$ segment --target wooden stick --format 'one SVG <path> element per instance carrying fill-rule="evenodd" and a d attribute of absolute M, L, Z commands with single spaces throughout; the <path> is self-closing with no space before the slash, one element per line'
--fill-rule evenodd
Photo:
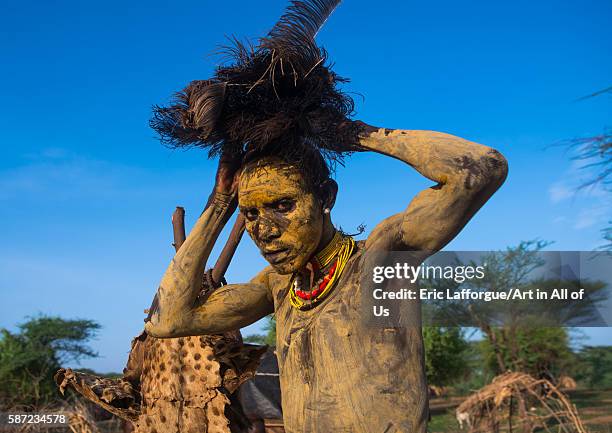
<path fill-rule="evenodd" d="M 236 220 L 229 235 L 225 245 L 218 258 L 213 269 L 212 274 L 213 281 L 216 283 L 220 282 L 223 278 L 227 270 L 235 252 L 239 244 L 245 229 L 245 221 L 244 216 L 239 212 Z"/>
<path fill-rule="evenodd" d="M 239 213 L 226 242 L 218 258 L 212 271 L 212 278 L 214 283 L 217 284 L 222 281 L 242 237 L 245 229 L 245 220 L 243 215 Z M 186 239 L 185 224 L 185 211 L 183 207 L 177 206 L 172 216 L 173 236 L 174 241 L 172 245 L 177 253 L 180 248 Z M 156 293 L 150 308 L 144 312 L 148 314 L 145 322 L 150 321 L 152 314 L 158 307 L 158 296 Z"/>
<path fill-rule="evenodd" d="M 174 241 L 172 245 L 174 246 L 176 253 L 184 242 L 186 240 L 185 225 L 184 221 L 185 217 L 185 211 L 183 207 L 177 206 L 172 216 L 173 234 Z"/>
<path fill-rule="evenodd" d="M 171 219 L 173 228 L 173 240 L 174 240 L 172 244 L 175 249 L 175 252 L 177 252 L 184 242 L 186 240 L 185 225 L 184 221 L 185 217 L 185 211 L 183 207 L 177 206 L 173 214 Z M 144 312 L 148 314 L 144 321 L 146 322 L 150 321 L 153 314 L 157 309 L 159 305 L 158 294 L 156 293 L 149 309 Z"/>

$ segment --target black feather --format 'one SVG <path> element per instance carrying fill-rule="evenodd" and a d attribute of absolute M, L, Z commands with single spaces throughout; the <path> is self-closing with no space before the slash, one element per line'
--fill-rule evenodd
<path fill-rule="evenodd" d="M 159 133 L 162 142 L 173 147 L 179 147 L 209 143 L 211 156 L 215 155 L 222 149 L 223 137 L 216 128 L 219 119 L 223 111 L 226 83 L 207 80 L 196 80 L 191 83 L 174 97 L 174 103 L 168 107 L 154 107 L 154 116 L 150 123 L 152 127 Z"/>
<path fill-rule="evenodd" d="M 203 141 L 211 134 L 214 129 L 223 109 L 226 86 L 227 84 L 223 82 L 195 81 L 187 89 L 186 94 L 187 104 L 188 108 L 186 112 L 187 116 L 183 121 L 184 128 L 191 128 L 200 130 Z"/>
<path fill-rule="evenodd" d="M 359 126 L 349 121 L 354 109 L 353 99 L 339 89 L 339 85 L 348 81 L 335 74 L 326 63 L 327 57 L 326 51 L 317 46 L 314 39 L 317 33 L 341 0 L 293 1 L 279 21 L 265 37 L 255 46 L 230 37 L 230 45 L 221 48 L 227 62 L 218 68 L 211 80 L 193 82 L 177 94 L 172 104 L 167 107 L 155 107 L 151 125 L 160 135 L 162 142 L 173 147 L 197 146 L 208 149 L 210 157 L 225 152 L 243 155 L 246 150 L 251 154 L 274 154 L 299 162 L 300 155 L 323 154 L 331 167 L 336 162 L 341 162 L 344 154 L 358 149 Z"/>
<path fill-rule="evenodd" d="M 292 1 L 285 13 L 271 30 L 266 37 L 260 39 L 260 48 L 267 50 L 272 54 L 271 72 L 275 71 L 278 63 L 282 68 L 281 72 L 290 73 L 296 73 L 300 76 L 307 74 L 313 67 L 325 61 L 326 55 L 325 51 L 319 48 L 315 41 L 315 36 L 342 0 L 308 0 L 306 1 Z"/>

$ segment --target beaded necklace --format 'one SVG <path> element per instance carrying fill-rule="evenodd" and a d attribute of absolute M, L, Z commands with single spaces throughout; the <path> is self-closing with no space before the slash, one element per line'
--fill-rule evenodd
<path fill-rule="evenodd" d="M 312 274 L 318 269 L 322 269 L 329 265 L 335 260 L 324 277 L 314 283 L 310 282 L 310 291 L 303 290 L 303 279 L 300 272 L 294 273 L 290 284 L 290 300 L 293 307 L 300 310 L 307 310 L 313 308 L 330 294 L 333 288 L 343 271 L 354 249 L 355 242 L 351 236 L 344 236 L 337 231 L 329 244 L 314 257 L 310 264 Z"/>

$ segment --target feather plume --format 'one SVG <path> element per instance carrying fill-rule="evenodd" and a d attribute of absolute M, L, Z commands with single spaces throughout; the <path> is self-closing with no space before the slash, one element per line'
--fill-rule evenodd
<path fill-rule="evenodd" d="M 218 83 L 206 81 L 195 81 L 186 89 L 185 95 L 187 105 L 186 116 L 183 120 L 183 127 L 196 129 L 200 130 L 202 139 L 205 140 L 215 128 L 216 123 L 220 116 L 223 108 L 226 85 L 224 82 Z"/>
<path fill-rule="evenodd" d="M 285 13 L 271 30 L 266 37 L 260 39 L 260 47 L 269 51 L 272 55 L 271 71 L 274 72 L 279 64 L 285 73 L 296 73 L 303 77 L 313 68 L 325 61 L 326 57 L 325 51 L 319 48 L 315 41 L 316 35 L 342 0 L 308 0 L 306 1 L 292 1 Z M 282 67 L 284 62 L 288 67 Z"/>
<path fill-rule="evenodd" d="M 274 154 L 298 163 L 302 155 L 322 154 L 330 167 L 342 161 L 344 154 L 358 149 L 359 126 L 349 120 L 354 108 L 353 99 L 341 91 L 339 85 L 348 81 L 334 73 L 327 64 L 327 53 L 314 42 L 317 34 L 341 0 L 293 0 L 284 14 L 266 36 L 260 39 L 257 45 L 242 42 L 233 36 L 221 52 L 228 62 L 217 68 L 213 79 L 192 81 L 183 91 L 176 94 L 172 104 L 166 107 L 155 106 L 151 125 L 159 134 L 162 142 L 172 147 L 198 146 L 207 149 L 211 157 L 226 151 L 237 155 Z"/>

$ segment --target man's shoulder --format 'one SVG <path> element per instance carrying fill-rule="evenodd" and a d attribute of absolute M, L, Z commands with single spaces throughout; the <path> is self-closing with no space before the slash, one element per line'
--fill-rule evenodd
<path fill-rule="evenodd" d="M 291 275 L 284 275 L 280 274 L 270 265 L 269 265 L 259 272 L 252 282 L 266 285 L 270 290 L 275 290 L 282 286 L 286 286 L 291 278 Z"/>

